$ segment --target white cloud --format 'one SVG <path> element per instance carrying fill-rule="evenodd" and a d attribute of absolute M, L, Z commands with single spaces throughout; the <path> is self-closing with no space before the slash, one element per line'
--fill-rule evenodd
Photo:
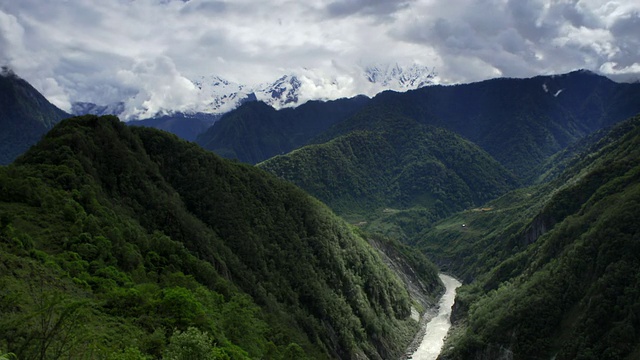
<path fill-rule="evenodd" d="M 164 110 L 169 109 L 180 111 L 184 111 L 193 107 L 199 102 L 197 89 L 193 83 L 179 73 L 171 59 L 165 56 L 161 56 L 156 58 L 139 62 L 134 65 L 132 69 L 119 71 L 117 75 L 125 86 L 134 87 L 139 85 L 139 91 L 136 96 L 128 99 L 125 104 L 126 111 L 122 116 L 127 117 L 145 118 L 152 116 Z"/>
<path fill-rule="evenodd" d="M 403 24 L 394 28 L 392 32 L 396 39 L 434 48 L 443 61 L 444 68 L 439 68 L 441 74 L 446 78 L 466 81 L 481 78 L 491 73 L 500 73 L 506 76 L 530 76 L 539 73 L 557 73 L 582 68 L 598 71 L 603 64 L 615 59 L 627 65 L 633 64 L 638 57 L 640 25 L 638 18 L 640 4 L 631 0 L 614 2 L 566 0 L 562 1 L 478 0 L 452 0 L 447 2 L 423 1 L 413 9 L 404 14 Z"/>
<path fill-rule="evenodd" d="M 327 78 L 309 75 L 301 77 L 311 93 L 338 96 L 344 94 L 333 83 L 349 84 L 352 93 L 369 93 L 371 84 L 361 83 L 355 73 L 364 65 L 383 62 L 418 63 L 436 68 L 440 82 L 467 82 L 498 76 L 522 77 L 545 73 L 559 73 L 581 68 L 637 78 L 640 43 L 640 4 L 634 0 L 446 0 L 312 0 L 303 2 L 290 0 L 119 0 L 105 1 L 83 0 L 0 0 L 0 60 L 33 84 L 51 100 L 63 105 L 70 101 L 111 102 L 139 94 L 128 103 L 130 111 L 145 113 L 163 106 L 180 106 L 180 102 L 199 102 L 185 81 L 203 75 L 219 75 L 234 81 L 251 85 L 271 81 L 285 74 L 308 70 Z"/>

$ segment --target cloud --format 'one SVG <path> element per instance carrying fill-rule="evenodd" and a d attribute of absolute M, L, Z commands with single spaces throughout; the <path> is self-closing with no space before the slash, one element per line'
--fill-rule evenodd
<path fill-rule="evenodd" d="M 69 112 L 71 109 L 71 103 L 68 95 L 64 89 L 58 83 L 54 78 L 50 77 L 37 81 L 32 85 L 41 89 L 43 94 L 47 94 L 47 98 L 51 103 L 55 105 L 59 108 L 65 111 Z"/>
<path fill-rule="evenodd" d="M 616 63 L 629 67 L 638 61 L 638 34 L 640 30 L 638 15 L 640 6 L 622 2 L 609 2 L 603 5 L 598 1 L 587 1 L 451 0 L 446 3 L 424 2 L 403 16 L 403 24 L 391 30 L 392 35 L 399 41 L 404 41 L 435 49 L 443 64 L 438 72 L 451 81 L 462 81 L 475 80 L 495 74 L 506 76 L 529 76 L 539 73 L 558 73 L 580 68 L 595 70 L 606 69 L 601 66 L 615 59 Z"/>
<path fill-rule="evenodd" d="M 339 78 L 345 85 L 364 66 L 381 63 L 417 63 L 436 68 L 441 83 L 474 81 L 499 76 L 521 77 L 545 73 L 560 73 L 583 68 L 618 76 L 637 77 L 640 57 L 640 4 L 634 1 L 568 0 L 311 0 L 303 2 L 290 0 L 189 0 L 119 0 L 111 1 L 75 0 L 58 1 L 36 0 L 0 0 L 0 60 L 33 84 L 49 98 L 61 104 L 71 101 L 112 102 L 136 96 L 129 104 L 133 112 L 145 113 L 160 106 L 177 105 L 181 101 L 201 101 L 193 98 L 184 80 L 206 75 L 218 75 L 230 80 L 251 85 L 274 80 L 284 75 L 309 69 L 330 79 L 325 81 L 309 74 L 308 89 L 329 89 L 327 93 L 343 94 L 331 86 Z M 371 91 L 367 84 L 352 79 L 351 95 Z"/>
<path fill-rule="evenodd" d="M 377 18 L 389 19 L 390 16 L 394 13 L 409 6 L 410 0 L 335 0 L 326 5 L 325 10 L 330 17 L 344 17 L 359 14 L 367 16 L 373 15 Z"/>
<path fill-rule="evenodd" d="M 5 49 L 5 51 L 0 52 L 0 61 L 6 64 L 11 63 L 13 59 L 22 49 L 22 44 L 24 32 L 24 28 L 19 23 L 17 19 L 14 15 L 8 14 L 0 10 L 0 49 Z M 13 49 L 13 52 L 7 52 L 6 49 Z"/>
<path fill-rule="evenodd" d="M 228 8 L 228 4 L 222 1 L 190 1 L 186 6 L 181 9 L 181 13 L 186 14 L 190 14 L 197 13 L 199 14 L 218 15 L 225 12 Z M 187 0 L 183 2 L 188 2 Z"/>
<path fill-rule="evenodd" d="M 184 111 L 194 107 L 199 101 L 197 88 L 191 81 L 180 74 L 172 60 L 164 55 L 153 59 L 141 61 L 135 64 L 132 69 L 119 71 L 117 77 L 126 85 L 133 87 L 139 86 L 137 95 L 126 99 L 124 118 L 146 118 L 168 109 L 178 111 Z"/>

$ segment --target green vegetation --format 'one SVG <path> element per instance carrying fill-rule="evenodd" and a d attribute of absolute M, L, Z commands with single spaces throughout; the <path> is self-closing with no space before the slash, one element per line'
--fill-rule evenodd
<path fill-rule="evenodd" d="M 356 130 L 369 129 L 371 120 L 380 115 L 408 117 L 422 124 L 445 128 L 476 144 L 514 174 L 520 180 L 533 180 L 540 165 L 551 156 L 576 141 L 598 130 L 624 120 L 640 112 L 640 106 L 637 99 L 640 94 L 640 84 L 618 84 L 604 77 L 585 71 L 578 71 L 558 76 L 541 76 L 528 79 L 494 79 L 476 83 L 451 86 L 430 86 L 404 93 L 384 92 L 376 96 L 358 113 L 337 124 L 318 136 L 323 142 Z M 559 96 L 553 96 L 560 90 Z"/>
<path fill-rule="evenodd" d="M 224 157 L 234 159 L 253 164 L 281 154 L 287 153 L 310 142 L 314 137 L 328 129 L 332 125 L 341 121 L 354 114 L 370 100 L 362 95 L 354 98 L 323 102 L 317 101 L 311 101 L 295 108 L 286 108 L 277 111 L 269 106 L 261 102 L 249 102 L 244 104 L 237 109 L 225 115 L 206 131 L 197 137 L 196 142 L 206 149 L 211 150 Z"/>
<path fill-rule="evenodd" d="M 637 276 L 640 259 L 638 216 L 640 211 L 640 116 L 615 127 L 609 134 L 588 147 L 588 153 L 579 156 L 553 181 L 535 188 L 519 190 L 489 204 L 491 208 L 457 215 L 438 224 L 434 230 L 425 232 L 423 241 L 418 246 L 476 282 L 460 288 L 454 314 L 458 328 L 445 346 L 444 359 L 493 358 L 510 355 L 515 358 L 598 359 L 615 359 L 634 358 L 638 354 L 640 322 L 637 315 L 640 308 L 639 281 Z M 465 229 L 454 224 L 465 221 Z"/>
<path fill-rule="evenodd" d="M 637 210 L 638 118 L 615 127 L 611 132 L 593 133 L 637 113 L 638 84 L 618 84 L 591 73 L 581 71 L 561 76 L 526 79 L 497 79 L 474 84 L 445 87 L 435 86 L 405 93 L 384 92 L 373 99 L 358 112 L 317 135 L 308 146 L 258 164 L 263 168 L 304 188 L 351 222 L 367 230 L 401 239 L 423 252 L 444 270 L 450 271 L 470 284 L 460 289 L 454 313 L 456 329 L 448 344 L 445 358 L 585 358 L 632 358 L 638 355 L 637 285 L 637 229 L 633 225 Z M 534 185 L 510 192 L 519 183 Z"/>
<path fill-rule="evenodd" d="M 487 154 L 471 143 L 444 129 L 421 125 L 410 119 L 384 114 L 370 117 L 367 129 L 350 133 L 323 144 L 306 146 L 287 155 L 277 156 L 257 165 L 280 177 L 296 184 L 327 204 L 339 214 L 371 231 L 403 238 L 411 237 L 435 221 L 455 212 L 481 204 L 515 187 L 517 183 L 513 176 Z"/>
<path fill-rule="evenodd" d="M 398 358 L 418 326 L 409 318 L 411 301 L 406 289 L 360 234 L 303 191 L 254 167 L 226 161 L 170 134 L 147 128 L 129 128 L 113 117 L 86 116 L 62 121 L 43 140 L 10 166 L 0 168 L 0 337 L 0 348 L 21 358 L 187 359 L 302 358 Z"/>
<path fill-rule="evenodd" d="M 401 94 L 387 91 L 372 99 L 359 98 L 326 103 L 314 102 L 280 112 L 260 103 L 246 104 L 223 118 L 197 141 L 227 157 L 253 163 L 297 149 L 260 163 L 259 168 L 224 159 L 155 129 L 127 127 L 113 117 L 86 116 L 62 121 L 12 165 L 0 168 L 0 359 L 98 358 L 103 359 L 247 359 L 398 358 L 417 329 L 409 317 L 411 306 L 422 310 L 432 305 L 441 289 L 433 261 L 468 284 L 459 289 L 453 315 L 455 326 L 441 357 L 448 359 L 478 358 L 633 359 L 640 356 L 640 234 L 640 116 L 606 130 L 596 131 L 638 112 L 638 84 L 617 84 L 591 73 L 577 72 L 561 76 L 495 80 L 449 87 L 434 86 Z M 8 95 L 0 106 L 1 143 L 19 151 L 0 161 L 8 163 L 65 115 L 6 69 L 0 79 L 0 92 Z M 354 225 L 341 220 L 316 198 L 324 202 Z M 298 184 L 314 197 L 282 179 Z"/>

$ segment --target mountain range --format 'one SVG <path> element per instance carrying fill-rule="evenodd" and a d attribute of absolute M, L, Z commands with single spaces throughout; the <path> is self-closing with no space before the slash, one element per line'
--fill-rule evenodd
<path fill-rule="evenodd" d="M 441 289 L 436 274 L 439 269 L 463 280 L 452 313 L 453 327 L 439 356 L 444 359 L 636 359 L 640 353 L 639 239 L 640 195 L 640 84 L 621 84 L 587 71 L 525 79 L 495 79 L 451 86 L 433 85 L 402 93 L 386 91 L 371 98 L 364 96 L 327 101 L 309 101 L 296 107 L 276 109 L 260 101 L 249 101 L 222 116 L 190 144 L 165 131 L 125 125 L 113 116 L 85 116 L 64 120 L 44 116 L 52 107 L 19 78 L 4 71 L 4 88 L 14 101 L 3 102 L 1 134 L 28 115 L 52 128 L 43 136 L 29 137 L 34 147 L 0 170 L 0 357 L 7 351 L 26 357 L 86 357 L 99 352 L 109 359 L 176 358 L 190 352 L 204 357 L 295 359 L 314 358 L 398 358 L 418 328 L 411 310 L 428 313 Z M 154 127 L 198 120 L 198 115 L 183 113 L 168 115 Z M 239 161 L 227 160 L 202 148 Z"/>
<path fill-rule="evenodd" d="M 385 233 L 380 223 L 406 225 L 402 232 L 409 234 L 427 226 L 435 220 L 470 207 L 478 206 L 516 187 L 520 183 L 509 171 L 476 145 L 447 130 L 421 124 L 411 118 L 386 116 L 377 118 L 370 117 L 371 128 L 364 130 L 358 130 L 337 137 L 325 143 L 305 146 L 290 153 L 276 156 L 258 164 L 262 168 L 301 187 L 327 204 L 340 215 L 365 228 Z M 397 229 L 392 228 L 393 233 L 397 236 Z M 414 221 L 406 221 L 412 216 Z"/>
<path fill-rule="evenodd" d="M 640 345 L 637 334 L 640 327 L 637 312 L 640 307 L 637 271 L 640 261 L 638 248 L 640 231 L 635 220 L 640 213 L 639 203 L 640 145 L 640 117 L 636 116 L 605 131 L 594 139 L 587 139 L 587 144 L 566 165 L 553 180 L 533 187 L 520 189 L 478 208 L 461 212 L 432 226 L 416 236 L 416 246 L 445 268 L 463 277 L 468 285 L 460 289 L 452 316 L 457 324 L 444 348 L 443 359 L 553 358 L 558 359 L 636 359 Z"/>
<path fill-rule="evenodd" d="M 396 263 L 410 270 L 411 285 L 424 284 L 421 291 L 427 302 L 410 297 L 407 284 L 383 262 L 380 254 L 367 241 L 368 235 L 355 230 L 302 190 L 254 167 L 228 161 L 161 130 L 127 126 L 113 116 L 87 116 L 62 120 L 40 141 L 11 165 L 0 167 L 0 336 L 3 348 L 21 358 L 76 357 L 97 351 L 109 358 L 195 358 L 254 359 L 399 358 L 419 327 L 411 317 L 412 307 L 419 306 L 423 313 L 441 289 L 434 266 L 423 258 L 403 255 L 403 246 L 376 236 L 377 245 L 391 250 Z"/>
<path fill-rule="evenodd" d="M 134 97 L 137 104 L 145 101 L 138 94 L 130 99 L 125 99 L 109 104 L 99 104 L 84 102 L 76 102 L 72 104 L 71 113 L 75 115 L 93 114 L 98 115 L 115 115 L 126 121 L 171 116 L 181 113 L 189 115 L 208 114 L 219 115 L 228 112 L 249 101 L 261 101 L 277 109 L 298 106 L 310 100 L 332 100 L 364 94 L 371 96 L 385 90 L 407 91 L 432 84 L 436 79 L 435 71 L 425 66 L 414 64 L 404 67 L 397 64 L 378 64 L 364 67 L 354 78 L 345 79 L 328 76 L 306 69 L 297 73 L 282 76 L 275 81 L 254 85 L 242 84 L 228 80 L 216 75 L 198 77 L 190 80 L 194 87 L 197 99 L 191 104 L 180 104 L 180 109 L 164 107 L 156 112 L 151 112 L 144 108 L 132 108 Z"/>
<path fill-rule="evenodd" d="M 538 166 L 555 153 L 591 133 L 625 119 L 640 111 L 640 84 L 616 83 L 605 77 L 586 71 L 576 71 L 568 74 L 520 79 L 493 79 L 476 83 L 447 86 L 435 85 L 405 92 L 386 91 L 369 100 L 355 113 L 344 118 L 326 116 L 324 121 L 332 125 L 306 134 L 307 144 L 322 143 L 355 130 L 370 129 L 379 125 L 374 119 L 399 116 L 414 119 L 419 123 L 448 129 L 477 144 L 520 179 L 528 182 L 535 181 Z M 295 117 L 283 110 L 274 111 L 264 108 L 259 116 L 255 107 L 250 111 L 242 107 L 228 113 L 214 126 L 198 137 L 197 142 L 207 148 L 229 157 L 233 157 L 245 162 L 256 163 L 277 155 L 288 152 L 304 144 L 267 143 L 275 137 L 260 136 L 268 128 L 269 133 L 291 135 L 291 124 L 295 123 L 297 127 L 315 124 L 317 120 L 308 120 L 294 108 Z M 362 99 L 344 100 L 344 104 L 362 101 Z M 319 110 L 312 115 L 317 117 L 324 110 Z M 320 109 L 328 109 L 334 105 L 328 105 Z M 260 148 L 259 157 L 256 148 Z"/>

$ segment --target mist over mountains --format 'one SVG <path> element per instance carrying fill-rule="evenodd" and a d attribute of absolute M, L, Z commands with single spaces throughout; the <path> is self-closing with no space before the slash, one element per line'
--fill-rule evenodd
<path fill-rule="evenodd" d="M 618 83 L 588 71 L 520 79 L 501 78 L 451 86 L 431 85 L 404 92 L 386 91 L 377 95 L 303 102 L 304 79 L 286 75 L 263 92 L 284 105 L 259 101 L 258 94 L 224 115 L 178 111 L 125 124 L 114 116 L 71 116 L 52 105 L 29 84 L 5 68 L 0 79 L 0 129 L 4 165 L 0 170 L 0 286 L 0 338 L 0 357 L 9 352 L 26 359 L 58 351 L 71 358 L 83 357 L 88 347 L 101 346 L 110 358 L 171 358 L 185 341 L 200 339 L 201 352 L 236 359 L 399 358 L 420 326 L 413 314 L 427 314 L 441 288 L 436 267 L 463 280 L 452 312 L 454 326 L 440 357 L 447 359 L 635 359 L 640 352 L 639 238 L 640 194 L 640 84 Z M 418 86 L 423 83 L 393 67 L 369 74 L 382 85 L 386 73 L 399 83 Z M 221 88 L 236 91 L 228 103 L 239 100 L 243 88 L 217 77 L 200 81 L 200 89 Z M 110 107 L 82 103 L 79 107 L 94 112 L 127 109 L 123 103 Z M 50 313 L 63 328 L 43 328 L 40 319 Z M 197 139 L 195 144 L 176 137 Z"/>
<path fill-rule="evenodd" d="M 266 106 L 252 106 L 248 104 L 226 114 L 213 126 L 198 137 L 197 142 L 206 148 L 227 157 L 236 158 L 243 162 L 256 163 L 293 150 L 305 144 L 325 142 L 356 130 L 393 127 L 388 120 L 397 117 L 409 118 L 423 124 L 448 129 L 475 143 L 523 180 L 533 176 L 537 167 L 553 154 L 589 134 L 636 114 L 640 109 L 637 99 L 640 93 L 640 85 L 620 83 L 588 71 L 581 70 L 566 74 L 519 79 L 499 78 L 475 83 L 445 86 L 439 85 L 428 86 L 405 92 L 386 91 L 363 103 L 357 99 L 344 99 L 342 105 L 332 102 L 326 103 L 313 112 L 307 104 L 291 109 L 275 110 Z M 340 115 L 328 110 L 335 108 L 344 109 L 346 105 L 352 106 L 357 102 L 361 103 L 357 111 Z M 308 128 L 325 124 L 313 130 Z"/>
<path fill-rule="evenodd" d="M 128 98 L 107 104 L 78 101 L 72 104 L 71 113 L 75 115 L 91 114 L 96 115 L 116 115 L 126 121 L 173 115 L 177 113 L 192 114 L 210 114 L 219 115 L 228 112 L 249 101 L 261 101 L 277 109 L 298 106 L 311 100 L 332 100 L 359 95 L 373 96 L 382 91 L 387 90 L 405 91 L 430 85 L 437 81 L 435 69 L 417 64 L 403 66 L 396 63 L 371 65 L 362 68 L 354 75 L 331 75 L 308 69 L 282 76 L 274 81 L 255 85 L 238 83 L 217 75 L 202 76 L 192 79 L 181 78 L 179 84 L 158 86 L 146 92 L 141 91 Z M 179 91 L 179 95 L 174 94 Z"/>

